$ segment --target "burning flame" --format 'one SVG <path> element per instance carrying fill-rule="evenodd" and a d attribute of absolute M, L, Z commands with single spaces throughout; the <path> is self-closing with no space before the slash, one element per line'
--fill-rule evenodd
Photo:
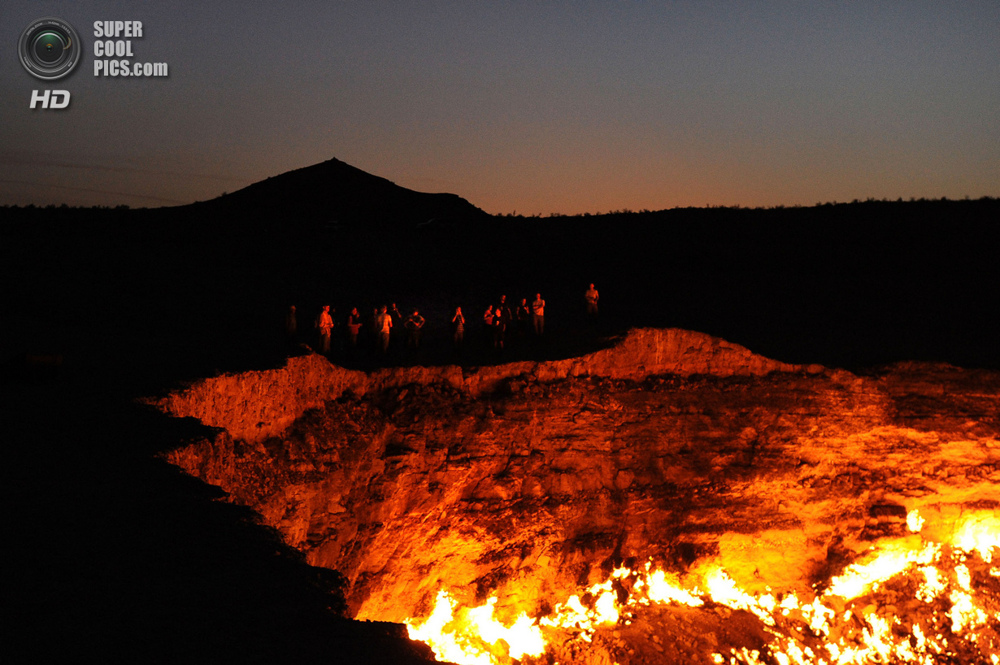
<path fill-rule="evenodd" d="M 1000 546 L 1000 530 L 997 530 L 991 515 L 976 514 L 966 518 L 956 533 L 955 544 L 966 552 L 977 551 L 985 563 L 991 563 L 992 557 L 992 549 Z"/>
<path fill-rule="evenodd" d="M 928 564 L 935 560 L 939 554 L 940 547 L 930 543 L 918 551 L 908 548 L 909 542 L 890 543 L 867 564 L 854 564 L 847 569 L 844 575 L 833 578 L 826 594 L 851 599 L 862 595 L 870 590 L 877 590 L 880 584 L 904 571 L 914 563 Z"/>
<path fill-rule="evenodd" d="M 492 617 L 497 598 L 491 598 L 486 604 L 476 608 L 459 611 L 459 617 L 455 616 L 455 602 L 444 589 L 438 593 L 434 610 L 428 620 L 418 627 L 407 621 L 408 631 L 411 639 L 423 641 L 430 645 L 439 659 L 468 665 L 487 665 L 498 662 L 493 655 L 499 650 L 501 641 L 507 644 L 507 655 L 511 658 L 519 659 L 526 655 L 539 656 L 544 652 L 545 642 L 537 625 L 523 612 L 509 628 Z"/>
<path fill-rule="evenodd" d="M 679 586 L 677 575 L 671 575 L 662 570 L 656 570 L 644 578 L 637 580 L 636 587 L 640 589 L 643 584 L 648 588 L 646 595 L 649 601 L 660 603 L 676 602 L 694 607 L 701 607 L 705 603 L 695 594 Z M 622 572 L 628 573 L 627 569 L 618 569 L 619 577 L 626 577 Z M 647 573 L 652 565 L 647 563 Z"/>
<path fill-rule="evenodd" d="M 958 662 L 961 648 L 980 661 L 1000 665 L 1000 642 L 987 644 L 975 631 L 987 626 L 1000 628 L 1000 612 L 987 611 L 1000 606 L 1000 598 L 978 598 L 976 576 L 968 565 L 975 554 L 985 565 L 992 562 L 992 549 L 1000 546 L 1000 521 L 990 513 L 977 513 L 960 520 L 949 543 L 930 543 L 915 535 L 886 540 L 830 581 L 824 590 L 805 603 L 795 593 L 753 595 L 742 589 L 721 567 L 708 568 L 703 574 L 689 576 L 684 585 L 678 575 L 646 564 L 644 569 L 616 568 L 607 581 L 593 586 L 555 606 L 549 615 L 533 619 L 523 612 L 508 626 L 494 618 L 495 597 L 478 608 L 460 609 L 445 589 L 439 592 L 434 610 L 424 622 L 406 621 L 411 638 L 428 642 L 439 659 L 465 664 L 490 665 L 542 656 L 557 631 L 571 631 L 580 641 L 590 644 L 599 629 L 628 624 L 644 606 L 674 604 L 697 608 L 713 604 L 757 616 L 772 639 L 763 652 L 742 647 L 705 655 L 705 662 L 740 664 L 763 663 L 833 665 L 906 662 L 927 665 L 941 661 Z M 906 589 L 912 601 L 898 600 L 922 609 L 900 617 L 892 604 L 879 605 L 874 596 L 891 587 L 895 599 Z M 925 521 L 915 509 L 906 516 L 910 532 L 917 535 Z M 999 573 L 993 568 L 979 578 L 991 581 Z"/>

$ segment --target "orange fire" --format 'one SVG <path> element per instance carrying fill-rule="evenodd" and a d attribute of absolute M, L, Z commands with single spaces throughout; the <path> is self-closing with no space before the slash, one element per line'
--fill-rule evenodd
<path fill-rule="evenodd" d="M 440 659 L 461 663 L 498 665 L 543 655 L 554 631 L 572 629 L 585 644 L 601 629 L 627 623 L 647 606 L 677 604 L 697 608 L 712 604 L 755 615 L 773 637 L 764 652 L 741 647 L 705 655 L 705 662 L 740 664 L 776 662 L 782 665 L 836 665 L 901 662 L 929 665 L 944 659 L 954 663 L 958 653 L 976 653 L 978 661 L 1000 665 L 1000 645 L 980 638 L 976 631 L 989 625 L 1000 626 L 1000 599 L 983 593 L 970 564 L 982 571 L 1000 542 L 1000 522 L 991 512 L 971 513 L 955 524 L 948 542 L 928 542 L 919 535 L 925 520 L 914 510 L 906 518 L 913 535 L 883 540 L 804 603 L 793 593 L 752 594 L 742 589 L 720 566 L 708 566 L 685 578 L 647 564 L 643 570 L 617 569 L 605 583 L 597 584 L 555 606 L 549 615 L 532 619 L 523 613 L 509 626 L 493 618 L 494 597 L 478 608 L 456 610 L 452 597 L 442 589 L 432 614 L 424 621 L 407 620 L 411 638 L 428 642 Z M 892 586 L 895 605 L 879 604 L 877 595 Z M 982 579 L 996 578 L 1000 572 L 992 567 Z M 897 605 L 915 608 L 906 615 L 899 614 Z M 899 598 L 902 588 L 910 591 L 913 600 Z M 629 588 L 624 601 L 619 590 Z"/>
<path fill-rule="evenodd" d="M 455 602 L 444 589 L 438 593 L 435 607 L 430 617 L 420 626 L 407 622 L 410 639 L 423 641 L 430 645 L 439 659 L 467 665 L 488 665 L 499 662 L 498 655 L 502 654 L 502 642 L 506 645 L 506 656 L 519 659 L 526 655 L 539 656 L 544 652 L 545 643 L 537 624 L 522 613 L 511 626 L 505 626 L 493 617 L 493 608 L 498 599 L 492 598 L 484 605 L 476 608 L 459 610 L 456 617 Z"/>

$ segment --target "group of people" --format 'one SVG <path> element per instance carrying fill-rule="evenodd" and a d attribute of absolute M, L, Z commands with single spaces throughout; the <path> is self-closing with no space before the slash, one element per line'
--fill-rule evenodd
<path fill-rule="evenodd" d="M 530 329 L 537 338 L 544 335 L 545 308 L 546 303 L 538 292 L 529 306 L 526 298 L 521 300 L 520 304 L 512 309 L 507 302 L 505 294 L 501 296 L 498 303 L 487 307 L 483 316 L 483 324 L 485 329 L 489 331 L 488 338 L 492 340 L 493 348 L 502 350 L 509 334 L 514 333 L 520 338 L 526 337 Z M 459 308 L 455 316 L 461 316 Z"/>
<path fill-rule="evenodd" d="M 421 334 L 427 320 L 415 308 L 405 320 L 394 302 L 391 306 L 382 306 L 374 310 L 370 319 L 367 323 L 371 330 L 378 348 L 384 355 L 388 351 L 394 327 L 405 329 L 407 348 L 419 349 Z M 331 340 L 336 326 L 329 305 L 324 305 L 314 324 L 319 338 L 318 351 L 324 354 L 329 354 L 331 350 Z M 353 308 L 344 323 L 347 345 L 352 349 L 357 347 L 360 333 L 365 324 L 357 308 Z M 287 315 L 286 328 L 290 337 L 295 337 L 297 333 L 297 316 L 295 306 L 291 306 Z"/>
<path fill-rule="evenodd" d="M 387 355 L 393 340 L 398 339 L 400 327 L 405 333 L 405 347 L 412 351 L 418 351 L 426 321 L 417 308 L 405 319 L 396 304 L 375 308 L 367 321 L 363 321 L 355 306 L 344 320 L 344 342 L 349 350 L 357 349 L 362 330 L 367 329 L 374 348 L 383 356 Z M 544 335 L 546 301 L 537 293 L 530 304 L 526 298 L 512 308 L 505 295 L 501 295 L 498 302 L 486 307 L 482 320 L 485 336 L 495 350 L 503 350 L 512 336 L 522 340 L 532 334 L 539 339 Z M 318 336 L 317 351 L 328 355 L 331 351 L 331 342 L 336 328 L 331 307 L 325 304 L 315 320 L 314 327 Z M 464 344 L 467 322 L 461 308 L 457 306 L 451 319 L 452 341 L 456 351 L 461 351 Z M 584 294 L 587 315 L 593 318 L 597 317 L 599 294 L 592 283 Z M 286 319 L 286 331 L 290 339 L 297 338 L 298 326 L 296 306 L 289 307 Z"/>

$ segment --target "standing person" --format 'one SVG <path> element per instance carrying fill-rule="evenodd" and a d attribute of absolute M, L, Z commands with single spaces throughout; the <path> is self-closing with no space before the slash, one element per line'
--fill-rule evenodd
<path fill-rule="evenodd" d="M 596 318 L 598 313 L 598 306 L 599 294 L 592 282 L 586 292 L 585 291 L 584 297 L 586 304 L 586 311 L 589 317 Z"/>
<path fill-rule="evenodd" d="M 513 319 L 513 313 L 507 302 L 506 295 L 501 295 L 499 303 L 495 311 L 498 315 L 500 319 L 500 325 L 502 329 L 501 334 L 501 342 L 500 347 L 502 348 L 506 334 L 510 329 Z"/>
<path fill-rule="evenodd" d="M 516 310 L 516 316 L 518 328 L 518 336 L 522 339 L 527 336 L 531 319 L 530 309 L 527 303 L 527 300 L 523 298 Z"/>
<path fill-rule="evenodd" d="M 532 319 L 535 335 L 541 337 L 544 333 L 544 318 L 545 302 L 538 292 L 531 306 L 532 310 Z"/>
<path fill-rule="evenodd" d="M 374 307 L 368 322 L 369 324 L 366 336 L 366 345 L 373 355 L 379 346 L 379 321 L 380 311 L 378 307 Z"/>
<path fill-rule="evenodd" d="M 405 329 L 405 319 L 395 303 L 391 303 L 387 312 L 392 320 L 393 329 L 391 335 L 393 349 L 400 347 L 400 337 L 403 333 Z"/>
<path fill-rule="evenodd" d="M 382 306 L 375 320 L 375 327 L 378 337 L 379 347 L 383 356 L 387 353 L 391 331 L 393 326 L 393 322 L 391 317 L 387 312 L 387 306 Z"/>
<path fill-rule="evenodd" d="M 465 320 L 460 307 L 456 307 L 455 313 L 452 319 L 453 335 L 453 344 L 456 351 L 460 351 L 464 340 L 464 334 Z"/>
<path fill-rule="evenodd" d="M 295 343 L 297 336 L 297 313 L 295 305 L 291 305 L 286 315 L 285 325 L 287 337 L 290 342 Z"/>
<path fill-rule="evenodd" d="M 508 325 L 512 319 L 512 313 L 506 301 L 506 295 L 501 295 L 499 303 L 496 309 L 500 312 L 500 315 L 505 325 Z"/>
<path fill-rule="evenodd" d="M 414 309 L 411 315 L 405 322 L 405 326 L 407 333 L 407 347 L 417 350 L 419 347 L 421 331 L 425 323 L 425 319 L 419 314 L 418 310 Z"/>
<path fill-rule="evenodd" d="M 356 349 L 359 332 L 362 326 L 361 318 L 356 307 L 353 308 L 348 316 L 346 324 L 349 344 L 352 349 Z"/>
<path fill-rule="evenodd" d="M 318 316 L 315 325 L 319 332 L 320 336 L 320 341 L 321 353 L 325 354 L 329 354 L 330 350 L 330 341 L 332 332 L 334 325 L 332 317 L 330 313 L 330 305 L 324 305 L 321 312 Z"/>
<path fill-rule="evenodd" d="M 484 345 L 487 346 L 491 343 L 494 333 L 493 329 L 494 321 L 494 310 L 492 305 L 486 307 L 483 317 L 484 333 Z"/>
<path fill-rule="evenodd" d="M 505 336 L 507 324 L 501 307 L 497 307 L 494 312 L 493 323 L 493 345 L 495 349 L 504 350 Z"/>

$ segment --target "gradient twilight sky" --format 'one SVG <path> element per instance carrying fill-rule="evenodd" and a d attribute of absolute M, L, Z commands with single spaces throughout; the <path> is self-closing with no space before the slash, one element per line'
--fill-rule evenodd
<path fill-rule="evenodd" d="M 996 0 L 861 2 L 743 2 L 622 0 L 559 2 L 351 2 L 168 2 L 6 0 L 0 17 L 0 149 L 0 204 L 42 204 L 159 206 L 207 199 L 280 173 L 334 157 L 414 190 L 456 192 L 490 213 L 569 213 L 714 205 L 772 206 L 876 198 L 1000 196 L 1000 3 Z M 85 44 L 83 61 L 69 77 L 50 84 L 34 80 L 17 61 L 17 38 L 33 19 L 57 16 L 73 24 Z M 142 20 L 146 34 L 132 43 L 136 61 L 169 63 L 169 79 L 94 78 L 94 20 Z M 28 109 L 32 89 L 69 89 L 73 101 L 65 112 Z"/>

